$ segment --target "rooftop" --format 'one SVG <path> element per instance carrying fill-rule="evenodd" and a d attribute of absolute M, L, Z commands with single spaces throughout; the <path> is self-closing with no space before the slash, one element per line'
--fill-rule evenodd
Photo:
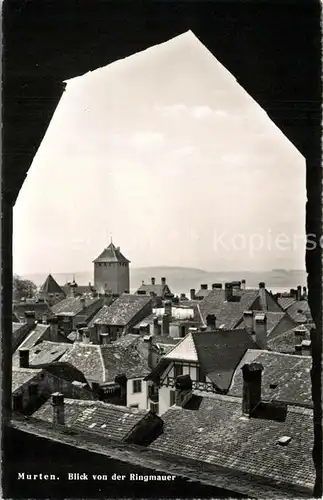
<path fill-rule="evenodd" d="M 139 352 L 134 342 L 130 342 L 128 346 L 116 342 L 106 345 L 93 345 L 76 342 L 68 352 L 62 357 L 61 361 L 68 362 L 80 370 L 88 381 L 102 384 L 114 381 L 116 376 L 124 373 L 129 378 L 141 377 L 146 376 L 149 372 L 146 359 Z M 137 342 L 143 340 L 138 338 Z"/>
<path fill-rule="evenodd" d="M 50 273 L 43 284 L 40 289 L 40 293 L 49 294 L 63 294 L 64 296 L 65 292 L 64 291 L 56 281 Z"/>
<path fill-rule="evenodd" d="M 92 262 L 97 263 L 117 263 L 115 262 L 124 263 L 129 263 L 130 261 L 124 257 L 124 255 L 120 252 L 120 248 L 119 247 L 115 247 L 115 245 L 111 242 L 109 246 L 105 248 L 103 252 Z"/>
<path fill-rule="evenodd" d="M 300 301 L 295 301 L 287 308 L 287 312 L 292 319 L 296 322 L 298 323 L 302 323 L 313 322 L 312 318 L 309 305 L 307 300 L 298 300 Z"/>
<path fill-rule="evenodd" d="M 219 390 L 226 391 L 229 389 L 232 377 L 236 368 L 244 354 L 248 349 L 255 348 L 256 344 L 246 330 L 243 329 L 239 330 L 218 330 L 199 332 L 191 332 L 170 351 L 162 358 L 160 363 L 152 373 L 152 378 L 156 375 L 161 375 L 172 360 L 190 361 L 199 363 L 201 368 L 204 373 Z"/>
<path fill-rule="evenodd" d="M 14 304 L 13 311 L 20 321 L 25 322 L 25 312 L 30 311 L 34 311 L 36 315 L 36 319 L 38 318 L 40 319 L 43 315 L 47 315 L 48 318 L 53 316 L 53 315 L 49 306 L 46 302 L 42 301 L 35 301 L 31 302 L 22 302 Z"/>
<path fill-rule="evenodd" d="M 68 350 L 72 348 L 72 344 L 62 343 L 47 341 L 42 341 L 41 343 L 33 347 L 29 351 L 29 361 L 30 367 L 39 367 L 47 365 L 59 360 Z M 19 367 L 19 350 L 14 355 L 12 360 L 14 369 Z"/>
<path fill-rule="evenodd" d="M 115 300 L 110 306 L 103 306 L 93 318 L 90 323 L 90 327 L 99 324 L 108 325 L 125 326 L 146 306 L 151 302 L 151 297 L 142 295 L 128 294 L 123 294 Z"/>
<path fill-rule="evenodd" d="M 97 302 L 99 305 L 101 299 L 97 297 L 86 297 L 84 303 L 83 302 L 80 297 L 69 297 L 52 306 L 52 311 L 56 316 L 62 315 L 66 315 L 75 316 L 83 311 L 83 303 L 85 309 Z"/>
<path fill-rule="evenodd" d="M 50 325 L 38 323 L 35 327 L 28 335 L 18 348 L 25 348 L 30 349 L 36 345 L 38 343 L 49 333 L 50 329 Z"/>
<path fill-rule="evenodd" d="M 208 295 L 200 302 L 200 309 L 205 322 L 208 314 L 215 314 L 218 327 L 224 324 L 223 328 L 230 329 L 236 327 L 243 316 L 243 312 L 251 307 L 257 301 L 259 294 L 259 290 L 244 290 L 233 289 L 233 297 L 237 297 L 238 301 L 237 302 L 225 301 L 225 290 L 219 289 L 210 290 Z"/>
<path fill-rule="evenodd" d="M 284 354 L 269 351 L 253 350 L 248 350 L 238 365 L 233 378 L 229 394 L 242 397 L 243 385 L 242 366 L 247 363 L 254 362 L 260 363 L 264 368 L 262 375 L 262 400 L 279 401 L 284 402 L 289 404 L 312 407 L 311 384 L 310 372 L 312 361 L 311 356 L 300 356 Z"/>
<path fill-rule="evenodd" d="M 21 368 L 17 367 L 13 369 L 12 374 L 12 392 L 14 392 L 26 383 L 32 380 L 37 374 L 41 372 L 41 370 L 39 369 L 35 369 Z"/>
<path fill-rule="evenodd" d="M 287 416 L 284 422 L 243 417 L 241 399 L 215 394 L 202 397 L 198 410 L 188 410 L 173 406 L 163 415 L 164 431 L 149 447 L 153 449 L 202 462 L 227 468 L 237 473 L 252 474 L 259 478 L 274 480 L 283 484 L 297 485 L 301 487 L 313 488 L 315 477 L 315 472 L 312 460 L 313 435 L 312 428 L 312 410 L 288 407 Z M 278 445 L 278 441 L 283 436 L 291 437 L 289 444 L 285 446 Z"/>
<path fill-rule="evenodd" d="M 303 324 L 301 324 L 289 330 L 278 335 L 272 339 L 268 339 L 268 348 L 273 351 L 285 353 L 290 354 L 295 354 L 295 347 L 301 342 L 297 338 L 295 332 L 297 330 L 301 330 L 304 334 L 304 340 L 310 340 L 310 329 Z"/>
<path fill-rule="evenodd" d="M 64 399 L 65 406 L 64 410 L 65 420 L 65 425 L 71 428 L 92 433 L 103 437 L 110 438 L 120 441 L 126 440 L 128 436 L 134 428 L 139 423 L 150 413 L 146 410 L 141 410 L 122 406 L 118 406 L 98 401 L 89 401 L 69 399 Z M 51 402 L 47 401 L 38 411 L 33 414 L 33 418 L 41 419 L 52 423 L 53 409 Z"/>

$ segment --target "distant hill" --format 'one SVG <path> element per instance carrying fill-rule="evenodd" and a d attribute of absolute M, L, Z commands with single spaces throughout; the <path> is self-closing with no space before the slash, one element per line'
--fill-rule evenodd
<path fill-rule="evenodd" d="M 222 282 L 245 279 L 248 288 L 258 287 L 258 283 L 262 281 L 266 283 L 266 287 L 274 292 L 286 290 L 294 288 L 298 285 L 302 286 L 306 285 L 306 272 L 301 270 L 294 270 L 276 269 L 269 271 L 258 272 L 253 271 L 212 272 L 199 269 L 183 267 L 159 266 L 150 267 L 131 268 L 131 291 L 138 289 L 142 282 L 149 283 L 153 276 L 158 283 L 163 276 L 174 294 L 178 294 L 182 292 L 188 293 L 191 288 L 199 289 L 201 284 L 207 284 L 210 286 L 216 282 Z M 83 285 L 93 281 L 93 271 L 75 272 L 75 278 L 78 283 Z M 29 279 L 39 286 L 45 281 L 47 274 L 41 273 L 21 276 L 26 279 Z M 71 280 L 74 275 L 66 273 L 53 273 L 54 277 L 60 285 L 66 284 L 66 280 Z"/>

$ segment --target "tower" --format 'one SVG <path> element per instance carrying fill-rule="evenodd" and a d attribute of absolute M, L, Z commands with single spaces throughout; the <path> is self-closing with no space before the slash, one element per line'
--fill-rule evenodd
<path fill-rule="evenodd" d="M 129 265 L 130 261 L 124 257 L 120 251 L 120 247 L 117 247 L 111 242 L 109 246 L 105 248 L 103 252 L 93 261 L 94 265 L 94 285 L 98 293 L 108 292 L 121 295 L 124 291 L 130 291 Z"/>

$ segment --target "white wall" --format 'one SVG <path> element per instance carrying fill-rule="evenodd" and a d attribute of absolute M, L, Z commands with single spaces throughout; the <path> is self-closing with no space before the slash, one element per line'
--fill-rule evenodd
<path fill-rule="evenodd" d="M 170 390 L 175 390 L 172 388 L 163 386 L 159 388 L 159 414 L 160 416 L 168 410 L 170 406 Z"/>
<path fill-rule="evenodd" d="M 133 379 L 128 379 L 127 382 L 127 406 L 138 404 L 138 408 L 141 409 L 147 409 L 148 397 L 148 385 L 146 381 L 145 381 L 141 378 L 135 378 Z M 133 393 L 133 380 L 141 380 L 142 382 L 142 391 L 139 393 Z"/>

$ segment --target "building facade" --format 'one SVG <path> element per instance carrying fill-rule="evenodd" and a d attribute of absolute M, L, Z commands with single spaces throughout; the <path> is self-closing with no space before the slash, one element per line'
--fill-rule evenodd
<path fill-rule="evenodd" d="M 95 288 L 98 293 L 106 293 L 106 292 L 119 295 L 125 292 L 129 292 L 130 286 L 129 265 L 130 261 L 124 257 L 120 251 L 120 247 L 115 247 L 112 241 L 109 246 L 105 248 L 103 252 L 93 261 L 94 265 L 94 284 Z"/>

